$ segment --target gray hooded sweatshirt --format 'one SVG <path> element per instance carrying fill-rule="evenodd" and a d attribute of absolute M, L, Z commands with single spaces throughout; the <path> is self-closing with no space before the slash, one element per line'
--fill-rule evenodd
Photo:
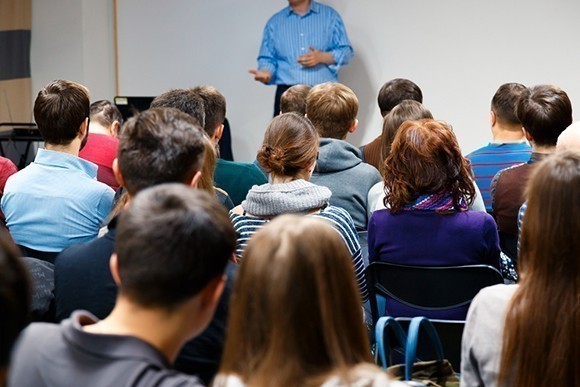
<path fill-rule="evenodd" d="M 368 204 L 367 199 L 370 188 L 382 179 L 377 169 L 370 165 L 362 162 L 360 150 L 346 141 L 328 138 L 320 139 L 319 156 L 316 167 L 310 181 L 315 184 L 327 187 L 333 192 L 330 201 L 330 205 L 344 208 L 352 216 L 357 230 L 366 230 L 368 222 L 367 213 Z"/>

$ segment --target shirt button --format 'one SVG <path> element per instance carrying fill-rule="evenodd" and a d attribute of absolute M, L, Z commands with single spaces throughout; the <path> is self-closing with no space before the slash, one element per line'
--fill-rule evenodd
<path fill-rule="evenodd" d="M 304 36 L 304 34 L 302 33 L 300 33 L 300 36 Z"/>
<path fill-rule="evenodd" d="M 303 46 L 301 49 L 303 52 L 305 50 Z"/>

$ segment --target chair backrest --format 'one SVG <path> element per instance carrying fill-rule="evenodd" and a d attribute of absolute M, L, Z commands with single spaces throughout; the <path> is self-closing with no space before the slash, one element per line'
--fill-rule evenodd
<path fill-rule="evenodd" d="M 399 265 L 382 262 L 372 262 L 367 269 L 367 282 L 369 290 L 371 310 L 375 323 L 384 311 L 384 307 L 379 308 L 377 298 L 390 298 L 410 307 L 427 311 L 445 310 L 469 305 L 474 297 L 482 288 L 503 282 L 502 274 L 495 268 L 487 265 L 476 265 L 441 267 L 428 267 Z"/>

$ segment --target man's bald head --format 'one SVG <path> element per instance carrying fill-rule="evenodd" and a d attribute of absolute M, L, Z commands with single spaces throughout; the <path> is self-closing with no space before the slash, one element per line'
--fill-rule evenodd
<path fill-rule="evenodd" d="M 566 128 L 559 136 L 557 140 L 556 151 L 576 150 L 580 150 L 580 121 L 576 121 Z"/>

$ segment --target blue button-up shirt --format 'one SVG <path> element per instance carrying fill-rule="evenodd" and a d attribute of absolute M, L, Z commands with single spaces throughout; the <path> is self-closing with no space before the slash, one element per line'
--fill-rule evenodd
<path fill-rule="evenodd" d="M 114 191 L 106 185 L 96 181 L 98 167 L 92 163 L 72 155 L 61 152 L 39 149 L 34 162 L 8 179 L 1 203 L 11 235 L 16 243 L 35 250 L 46 252 L 59 252 L 71 244 L 89 241 L 96 237 L 103 219 L 110 213 Z"/>
<path fill-rule="evenodd" d="M 336 82 L 338 78 L 338 72 L 341 66 L 346 65 L 353 55 L 353 51 L 340 15 L 331 7 L 312 1 L 309 10 L 303 15 L 297 15 L 290 6 L 285 8 L 271 17 L 264 30 L 262 42 L 258 59 L 258 69 L 267 70 L 272 74 L 271 84 L 293 85 L 300 84 L 314 85 L 330 81 Z M 310 52 L 310 45 L 320 51 L 332 53 L 335 63 L 331 65 L 319 64 L 313 67 L 304 67 L 298 63 L 298 56 Z"/>

